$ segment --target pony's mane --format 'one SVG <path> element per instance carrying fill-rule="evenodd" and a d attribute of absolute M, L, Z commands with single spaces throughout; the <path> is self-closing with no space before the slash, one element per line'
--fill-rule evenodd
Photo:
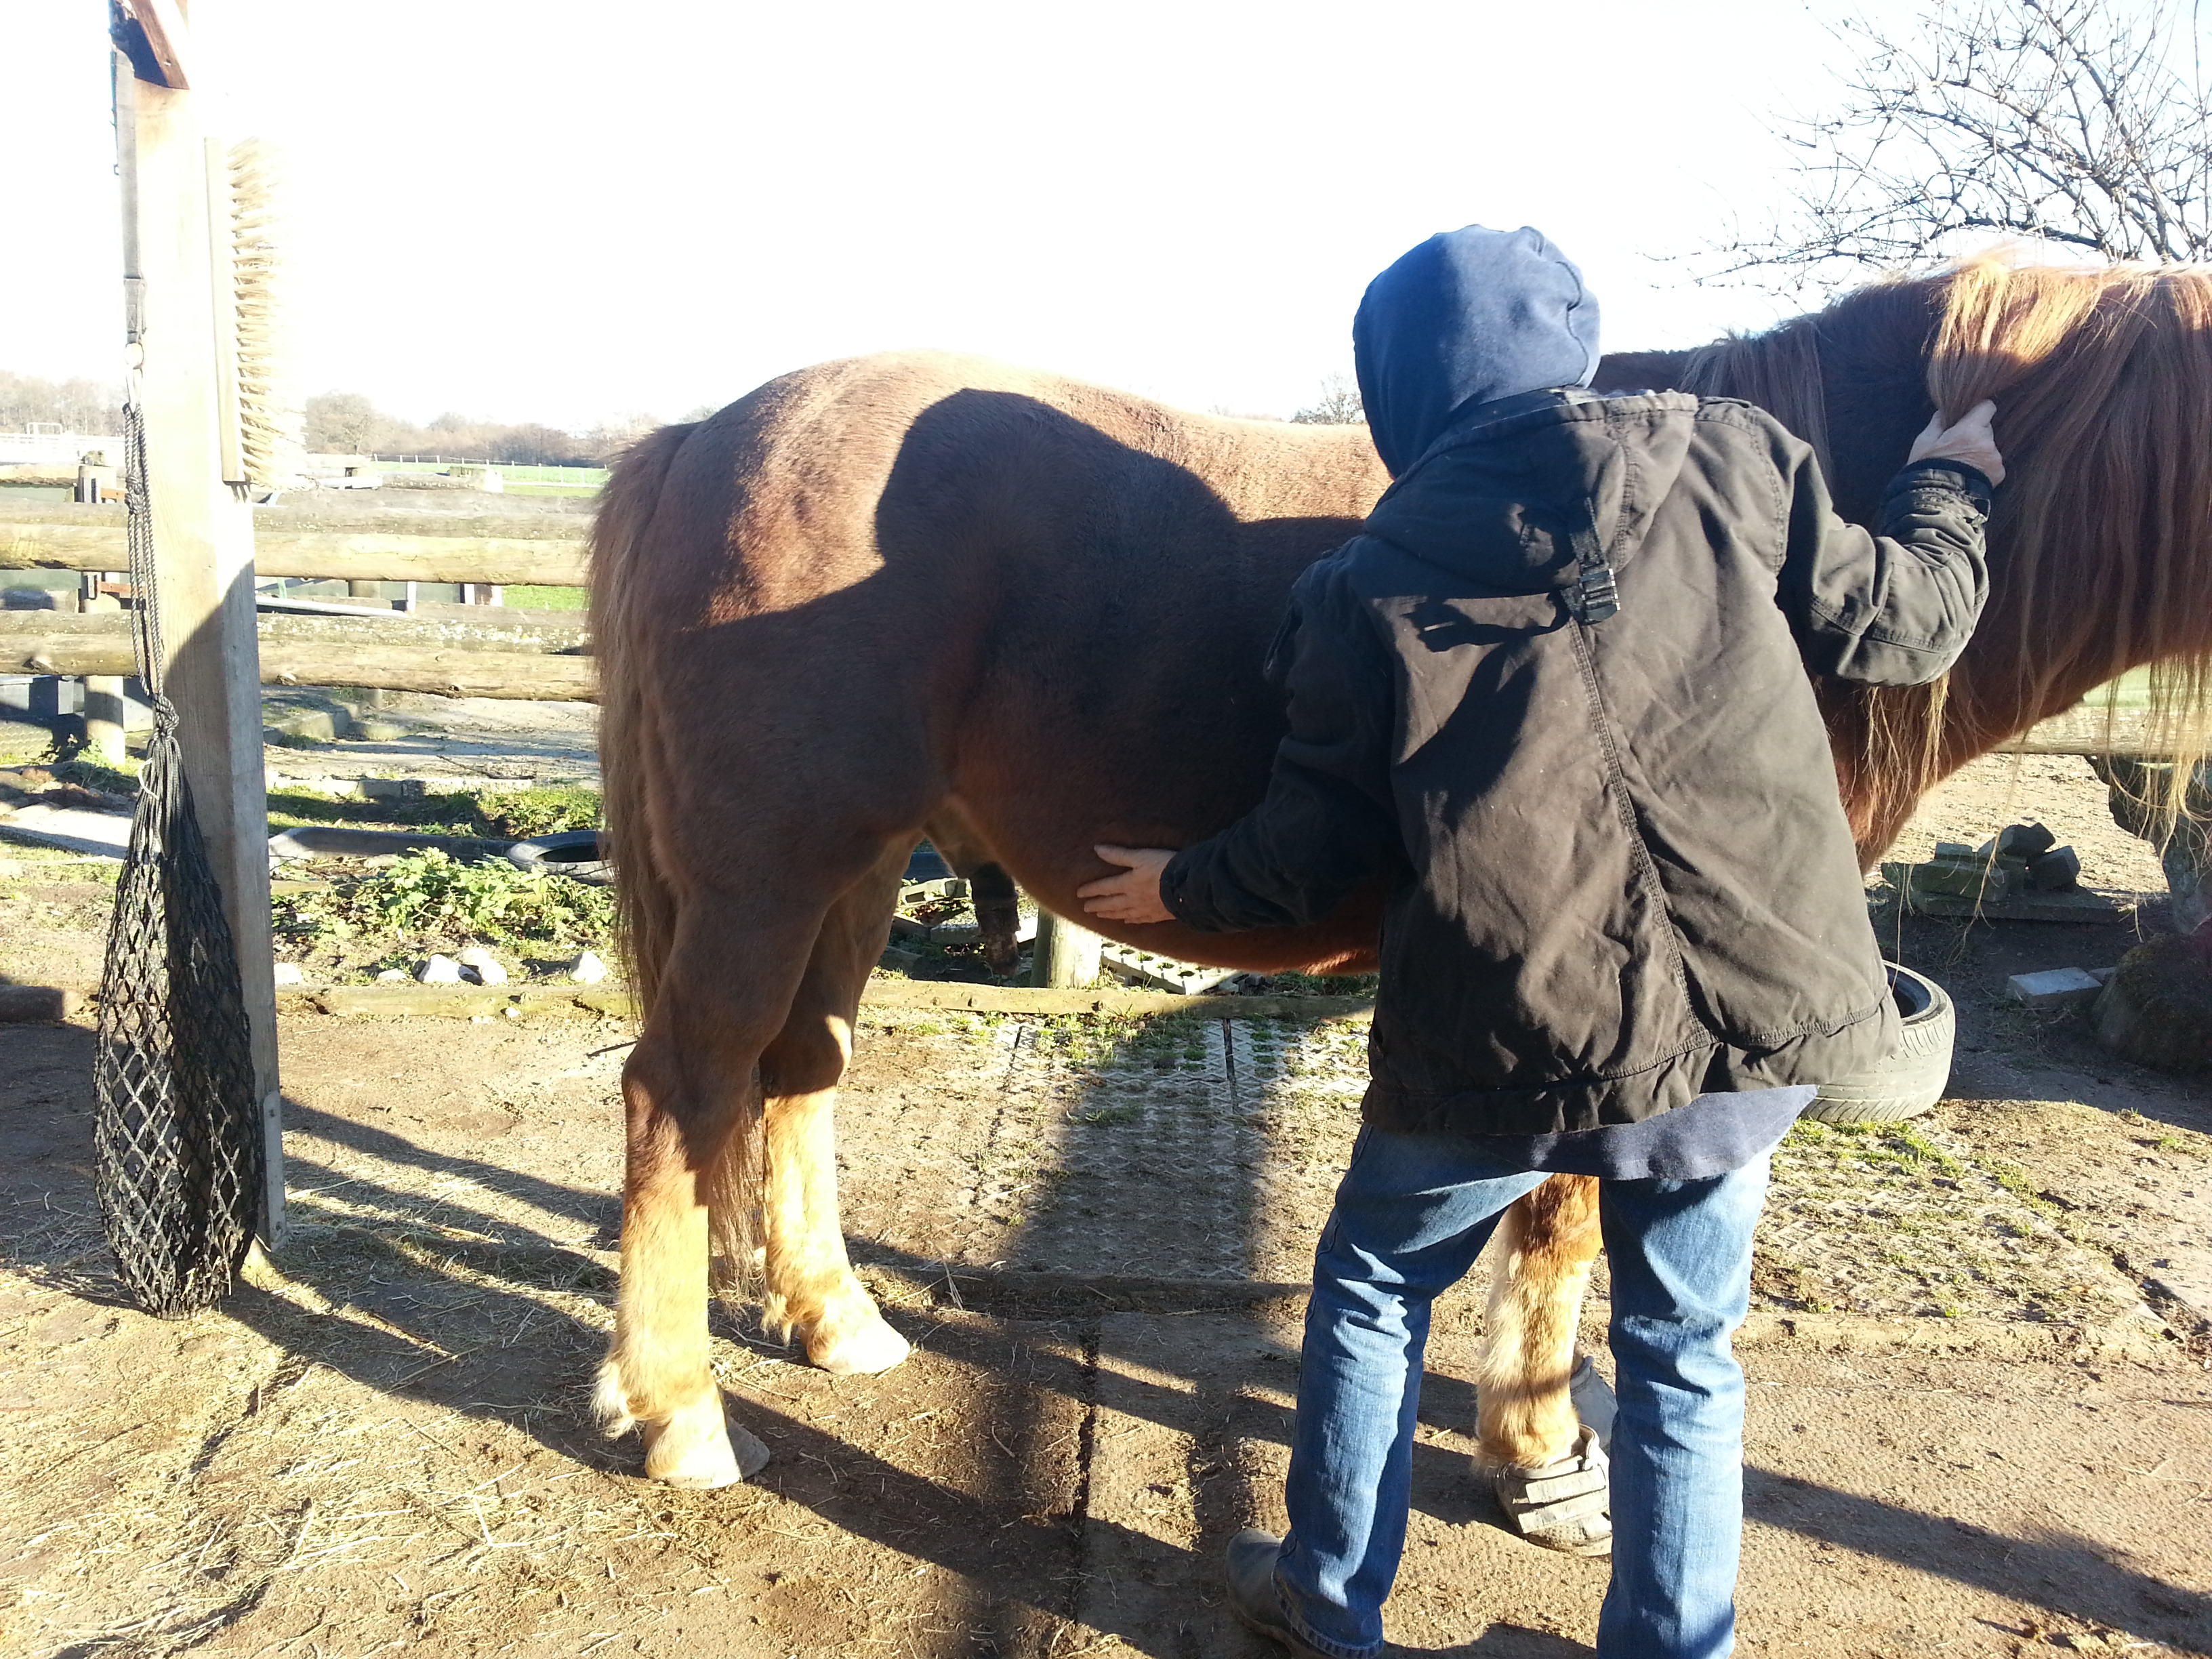
<path fill-rule="evenodd" d="M 1929 278 L 1883 285 L 1892 295 L 1912 289 L 1933 320 L 1923 344 L 1927 399 L 1951 418 L 1991 398 L 2008 474 L 1989 526 L 1993 592 L 1976 641 L 1947 680 L 1923 688 L 1837 690 L 1838 759 L 1856 826 L 1886 841 L 1922 793 L 1951 771 L 2137 666 L 2149 665 L 2148 746 L 2174 757 L 2172 807 L 2206 748 L 2212 708 L 2212 268 L 2124 265 L 2074 268 L 2029 264 L 2001 247 Z M 1680 377 L 1683 389 L 1755 401 L 1812 445 L 1832 478 L 1834 456 L 1855 434 L 1831 430 L 1830 382 L 1873 319 L 1878 288 L 1755 336 L 1729 338 L 1691 354 Z"/>

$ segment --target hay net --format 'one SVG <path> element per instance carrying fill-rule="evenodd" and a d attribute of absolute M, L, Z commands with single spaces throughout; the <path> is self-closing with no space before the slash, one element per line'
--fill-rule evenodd
<path fill-rule="evenodd" d="M 209 1306 L 226 1294 L 252 1238 L 263 1176 L 263 1152 L 252 1047 L 234 945 L 183 768 L 176 711 L 164 694 L 143 417 L 135 387 L 125 410 L 125 488 L 137 665 L 154 711 L 132 829 L 106 944 L 95 1057 L 95 1182 L 105 1231 L 124 1282 L 140 1307 L 161 1317 L 181 1317 Z"/>

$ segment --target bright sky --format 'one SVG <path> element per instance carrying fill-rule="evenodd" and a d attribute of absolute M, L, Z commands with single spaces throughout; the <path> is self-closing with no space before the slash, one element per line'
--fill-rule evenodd
<path fill-rule="evenodd" d="M 1366 280 L 1413 242 L 1458 223 L 1537 224 L 1583 264 L 1614 347 L 1690 344 L 1795 308 L 1757 289 L 1698 288 L 1661 256 L 1691 253 L 1774 204 L 1786 155 L 1765 121 L 1826 100 L 1836 4 L 1774 0 L 942 0 L 930 6 L 862 0 L 198 0 L 200 33 L 224 41 L 231 130 L 276 140 L 293 178 L 289 235 L 302 389 L 349 389 L 418 421 L 444 410 L 567 425 L 726 402 L 775 374 L 826 358 L 915 344 L 970 350 L 1137 390 L 1188 406 L 1287 414 L 1349 363 L 1349 319 Z M 103 0 L 0 0 L 0 154 L 10 158 L 0 273 L 0 369 L 109 379 L 119 352 L 118 248 Z M 1915 0 L 1871 0 L 1855 9 L 1903 24 Z"/>

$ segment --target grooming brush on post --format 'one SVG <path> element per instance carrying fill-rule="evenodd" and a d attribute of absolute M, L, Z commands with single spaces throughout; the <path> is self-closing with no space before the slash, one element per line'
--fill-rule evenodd
<path fill-rule="evenodd" d="M 289 355 L 279 300 L 282 272 L 275 204 L 280 185 L 270 149 L 259 140 L 247 139 L 223 152 L 216 141 L 209 141 L 211 246 L 216 257 L 218 426 L 224 481 L 263 496 L 301 485 L 304 479 L 304 416 L 288 375 Z M 223 309 L 219 298 L 227 289 L 233 302 Z"/>

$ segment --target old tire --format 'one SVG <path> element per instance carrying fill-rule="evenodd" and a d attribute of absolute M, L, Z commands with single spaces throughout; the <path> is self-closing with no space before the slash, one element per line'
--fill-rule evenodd
<path fill-rule="evenodd" d="M 602 859 L 597 830 L 562 832 L 516 842 L 506 849 L 508 861 L 526 872 L 560 874 L 595 884 L 611 884 L 615 878 L 611 866 Z"/>
<path fill-rule="evenodd" d="M 1896 1045 L 1879 1065 L 1822 1085 L 1814 1103 L 1802 1114 L 1803 1118 L 1830 1123 L 1897 1122 L 1927 1112 L 1942 1098 L 1949 1078 L 1955 1036 L 1955 1012 L 1950 999 L 1939 985 L 1912 970 L 1893 963 L 1887 965 L 1902 1021 Z"/>

